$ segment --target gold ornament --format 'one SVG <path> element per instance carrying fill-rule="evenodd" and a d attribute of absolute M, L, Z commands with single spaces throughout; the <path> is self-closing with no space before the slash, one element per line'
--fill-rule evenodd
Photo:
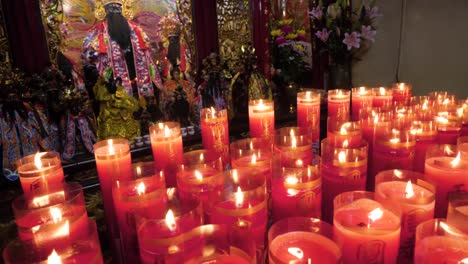
<path fill-rule="evenodd" d="M 102 0 L 102 2 L 104 6 L 108 4 L 115 3 L 122 5 L 124 4 L 125 0 Z"/>
<path fill-rule="evenodd" d="M 103 20 L 106 16 L 106 14 L 104 6 L 102 2 L 100 1 L 96 1 L 95 3 L 95 7 L 94 11 L 95 17 L 99 20 Z"/>
<path fill-rule="evenodd" d="M 134 15 L 133 10 L 132 8 L 133 0 L 125 0 L 122 6 L 122 12 L 123 16 L 127 18 L 128 19 L 133 19 Z"/>
<path fill-rule="evenodd" d="M 95 17 L 99 20 L 104 20 L 106 16 L 106 12 L 104 7 L 108 4 L 114 3 L 116 4 L 120 4 L 122 7 L 122 15 L 128 19 L 133 19 L 134 16 L 132 7 L 133 1 L 134 0 L 96 0 L 95 3 L 95 11 L 94 9 Z"/>

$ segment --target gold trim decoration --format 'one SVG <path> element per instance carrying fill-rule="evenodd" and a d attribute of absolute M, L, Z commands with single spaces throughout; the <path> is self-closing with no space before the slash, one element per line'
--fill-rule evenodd
<path fill-rule="evenodd" d="M 264 209 L 266 210 L 266 207 L 268 203 L 268 195 L 265 195 L 265 199 L 263 201 L 256 205 L 252 207 L 239 209 L 238 208 L 232 209 L 228 209 L 222 208 L 218 206 L 214 206 L 214 210 L 223 215 L 238 217 L 247 216 L 252 215 Z"/>

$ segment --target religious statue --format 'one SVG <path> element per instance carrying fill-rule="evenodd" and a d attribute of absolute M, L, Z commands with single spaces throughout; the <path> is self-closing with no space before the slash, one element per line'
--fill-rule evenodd
<path fill-rule="evenodd" d="M 192 125 L 192 116 L 196 110 L 191 109 L 194 102 L 194 89 L 190 82 L 181 78 L 182 76 L 178 67 L 172 69 L 171 73 L 172 79 L 170 79 L 165 82 L 165 86 L 163 99 L 165 112 L 168 114 L 167 118 L 170 120 L 176 121 L 180 123 L 182 127 L 184 127 Z"/>

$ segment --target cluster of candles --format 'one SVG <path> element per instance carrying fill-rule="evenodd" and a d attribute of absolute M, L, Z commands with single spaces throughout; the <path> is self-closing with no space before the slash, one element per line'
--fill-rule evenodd
<path fill-rule="evenodd" d="M 132 164 L 128 140 L 110 139 L 96 143 L 94 151 L 104 205 L 106 225 L 115 258 L 123 263 L 264 263 L 267 258 L 269 263 L 424 263 L 468 263 L 468 194 L 462 190 L 468 183 L 468 139 L 464 125 L 468 118 L 468 104 L 458 101 L 448 93 L 434 93 L 426 97 L 411 97 L 411 86 L 400 83 L 391 88 L 359 88 L 329 91 L 327 101 L 328 116 L 326 139 L 320 140 L 321 95 L 313 91 L 300 92 L 297 96 L 297 127 L 275 128 L 274 106 L 271 100 L 249 101 L 250 138 L 230 142 L 227 111 L 210 108 L 202 109 L 200 125 L 204 149 L 184 153 L 179 123 L 172 122 L 156 123 L 149 128 L 154 161 Z M 30 191 L 33 185 L 42 190 L 57 180 L 54 171 L 43 172 L 38 184 L 27 183 L 19 171 L 26 198 L 35 199 L 42 196 Z M 80 217 L 74 215 L 60 218 L 70 226 L 69 240 L 77 241 L 76 235 L 84 235 L 79 226 L 72 226 Z M 67 245 L 50 235 L 50 248 Z M 54 234 L 62 232 L 60 225 L 46 229 Z M 320 155 L 314 154 L 313 146 L 320 143 Z M 75 199 L 68 207 L 77 207 Z M 32 237 L 38 245 L 40 238 Z M 10 255 L 6 249 L 7 263 Z"/>

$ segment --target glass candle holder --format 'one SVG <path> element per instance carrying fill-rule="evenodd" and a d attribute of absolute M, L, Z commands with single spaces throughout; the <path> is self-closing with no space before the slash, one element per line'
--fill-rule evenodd
<path fill-rule="evenodd" d="M 463 186 L 468 186 L 468 179 L 466 175 L 468 172 L 468 163 L 460 159 L 460 154 L 455 145 L 435 145 L 428 148 L 426 152 L 425 171 L 426 179 L 436 185 L 437 189 L 436 195 L 435 216 L 437 218 L 445 217 L 447 213 L 448 198 L 450 193 L 462 191 Z"/>
<path fill-rule="evenodd" d="M 320 142 L 320 111 L 321 99 L 320 94 L 312 91 L 305 91 L 297 93 L 297 125 L 308 132 L 308 134 L 314 144 Z"/>
<path fill-rule="evenodd" d="M 47 191 L 55 185 L 62 185 L 64 181 L 64 173 L 61 164 L 60 154 L 56 152 L 42 152 L 30 155 L 29 155 L 20 159 L 16 163 L 20 181 L 24 194 L 26 198 L 34 198 L 34 193 Z"/>
<path fill-rule="evenodd" d="M 411 85 L 407 83 L 400 82 L 394 84 L 392 89 L 393 101 L 393 102 L 397 103 L 408 104 L 412 95 L 412 85 Z"/>
<path fill-rule="evenodd" d="M 396 263 L 398 253 L 400 238 L 400 216 L 388 209 L 378 202 L 374 200 L 374 194 L 370 192 L 357 191 L 353 192 L 347 192 L 339 194 L 334 200 L 334 215 L 333 219 L 334 233 L 334 239 L 340 247 L 343 255 L 343 263 Z"/>
<path fill-rule="evenodd" d="M 378 87 L 376 88 L 372 88 L 373 98 L 372 105 L 373 107 L 388 108 L 392 106 L 393 102 L 393 93 L 391 88 L 383 87 Z"/>
<path fill-rule="evenodd" d="M 352 106 L 351 113 L 352 121 L 359 121 L 359 115 L 362 109 L 369 107 L 372 107 L 372 104 L 373 96 L 371 88 L 365 87 L 355 87 L 357 88 L 352 88 L 352 93 L 351 102 Z"/>
<path fill-rule="evenodd" d="M 345 120 L 338 119 L 329 117 L 327 121 L 327 138 L 329 143 L 336 147 L 340 147 L 344 148 L 351 147 L 351 148 L 360 144 L 362 140 L 362 136 L 361 123 L 359 122 L 352 122 Z"/>
<path fill-rule="evenodd" d="M 5 248 L 3 252 L 3 259 L 6 264 L 29 263 L 35 264 L 66 263 L 85 263 L 102 264 L 103 262 L 96 224 L 93 220 L 88 220 L 82 239 L 71 241 L 71 245 L 57 249 L 51 249 L 42 247 L 38 247 L 31 241 L 23 241 L 18 239 L 11 242 Z"/>
<path fill-rule="evenodd" d="M 26 199 L 23 195 L 14 200 L 12 205 L 16 224 L 18 228 L 18 235 L 20 239 L 24 241 L 31 240 L 38 247 L 49 249 L 60 249 L 69 245 L 71 241 L 84 238 L 88 225 L 88 218 L 81 186 L 76 183 L 68 183 L 63 186 L 61 191 L 50 193 L 39 194 L 32 200 Z"/>
<path fill-rule="evenodd" d="M 424 166 L 427 148 L 432 145 L 437 144 L 437 129 L 436 124 L 432 121 L 414 121 L 411 128 L 410 132 L 416 136 L 415 154 L 414 161 L 414 170 L 419 172 L 424 173 Z"/>
<path fill-rule="evenodd" d="M 173 122 L 165 122 L 151 125 L 149 128 L 152 151 L 156 169 L 160 171 L 163 171 L 167 187 L 176 187 L 176 174 L 183 158 L 183 142 L 179 123 Z"/>
<path fill-rule="evenodd" d="M 137 232 L 141 263 L 181 263 L 180 261 L 189 256 L 193 250 L 194 245 L 184 247 L 180 247 L 180 236 L 190 232 L 192 229 L 202 225 L 203 221 L 203 214 L 200 201 L 194 197 L 182 199 L 175 187 L 166 189 L 167 201 L 163 207 L 159 208 L 159 213 L 156 217 L 148 218 L 137 215 L 136 218 Z"/>
<path fill-rule="evenodd" d="M 432 121 L 436 111 L 435 103 L 427 96 L 412 96 L 410 100 L 410 105 L 413 109 L 416 115 L 416 119 L 422 121 Z"/>
<path fill-rule="evenodd" d="M 456 193 L 452 193 L 448 198 L 449 200 L 447 216 L 447 222 L 448 224 L 457 228 L 461 231 L 468 235 L 468 192 L 458 192 Z"/>
<path fill-rule="evenodd" d="M 222 157 L 223 165 L 226 166 L 230 164 L 229 147 L 229 134 L 228 115 L 226 109 L 221 110 L 217 110 L 213 108 L 206 108 L 201 110 L 200 115 L 200 124 L 202 136 L 202 140 L 203 148 L 209 152 L 213 152 L 215 156 L 218 155 Z"/>
<path fill-rule="evenodd" d="M 272 187 L 272 202 L 271 206 L 272 210 L 272 217 L 274 222 L 281 219 L 298 216 L 321 218 L 321 213 L 322 191 L 320 170 L 318 165 L 314 165 L 303 168 L 287 168 L 283 167 L 279 171 L 275 171 Z"/>
<path fill-rule="evenodd" d="M 434 217 L 435 197 L 435 186 L 424 180 L 424 174 L 407 170 L 388 170 L 379 173 L 376 177 L 375 199 L 387 208 L 391 208 L 395 211 L 399 212 L 401 216 L 401 228 L 400 245 L 398 258 L 400 263 L 410 263 L 413 259 L 415 236 L 415 230 L 417 225 Z"/>
<path fill-rule="evenodd" d="M 416 264 L 439 263 L 463 263 L 468 257 L 468 236 L 447 223 L 445 219 L 438 218 L 429 220 L 419 225 L 416 229 L 416 241 L 414 263 Z"/>
<path fill-rule="evenodd" d="M 322 219 L 331 223 L 333 215 L 333 200 L 335 196 L 343 192 L 359 190 L 365 190 L 367 173 L 367 162 L 368 154 L 367 143 L 363 140 L 360 145 L 353 148 L 339 148 L 335 147 L 328 142 L 328 139 L 322 140 L 320 169 L 322 177 L 322 199 Z"/>
<path fill-rule="evenodd" d="M 349 90 L 339 89 L 335 89 L 333 90 L 329 90 L 328 93 L 328 117 L 349 118 L 350 112 L 350 96 L 351 92 Z"/>
<path fill-rule="evenodd" d="M 444 112 L 438 112 L 434 119 L 438 129 L 437 139 L 439 144 L 456 144 L 457 140 L 460 135 L 461 127 L 462 125 L 461 120 L 456 113 Z"/>
<path fill-rule="evenodd" d="M 163 208 L 166 201 L 166 188 L 164 176 L 162 171 L 157 171 L 153 162 L 140 163 L 132 164 L 132 180 L 124 181 L 116 181 L 113 187 L 113 200 L 119 228 L 123 257 L 125 263 L 134 263 L 139 261 L 139 254 L 135 220 L 135 215 L 138 214 L 149 218 L 157 216 L 160 208 Z"/>
<path fill-rule="evenodd" d="M 411 128 L 412 124 L 416 119 L 417 116 L 416 116 L 415 112 L 412 107 L 405 105 L 394 105 L 393 109 L 394 113 L 393 127 L 402 130 L 406 130 Z"/>
<path fill-rule="evenodd" d="M 250 137 L 261 138 L 265 141 L 265 144 L 271 146 L 275 129 L 274 101 L 270 100 L 261 99 L 257 100 L 253 100 L 249 101 L 249 121 Z"/>
<path fill-rule="evenodd" d="M 283 127 L 275 131 L 275 139 L 274 150 L 275 160 L 273 166 L 275 170 L 277 168 L 274 166 L 287 167 L 302 167 L 306 166 L 311 165 L 314 158 L 311 141 L 306 132 L 302 128 L 296 127 Z"/>
<path fill-rule="evenodd" d="M 341 251 L 337 244 L 333 241 L 333 229 L 331 225 L 316 218 L 296 217 L 291 217 L 279 221 L 273 224 L 268 233 L 268 247 L 269 263 L 274 264 L 305 263 L 314 263 L 333 264 L 342 263 L 341 258 Z"/>

